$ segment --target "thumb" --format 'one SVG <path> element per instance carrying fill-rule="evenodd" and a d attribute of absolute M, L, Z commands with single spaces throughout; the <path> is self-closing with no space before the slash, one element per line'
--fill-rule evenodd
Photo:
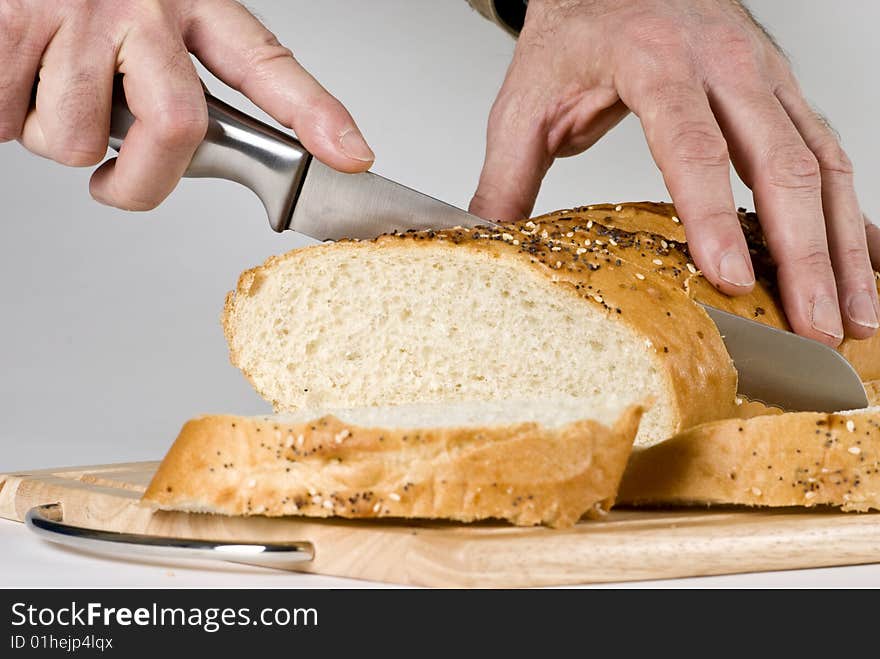
<path fill-rule="evenodd" d="M 470 212 L 485 219 L 496 221 L 513 221 L 528 217 L 533 209 L 543 178 L 553 161 L 547 150 L 547 138 L 544 122 L 536 119 L 535 114 L 525 103 L 523 98 L 507 98 L 503 89 L 490 114 L 487 132 L 486 154 L 477 189 L 469 205 Z"/>

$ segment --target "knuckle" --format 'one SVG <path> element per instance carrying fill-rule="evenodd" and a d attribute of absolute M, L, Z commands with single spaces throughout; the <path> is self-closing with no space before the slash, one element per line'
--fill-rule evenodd
<path fill-rule="evenodd" d="M 158 108 L 152 121 L 157 140 L 160 145 L 169 149 L 191 148 L 198 145 L 204 138 L 208 127 L 208 117 L 205 105 L 185 100 L 174 103 L 170 103 Z"/>
<path fill-rule="evenodd" d="M 240 78 L 240 85 L 246 86 L 265 81 L 273 75 L 273 68 L 277 62 L 294 58 L 292 51 L 280 43 L 274 35 L 268 32 L 257 45 L 250 48 L 245 54 L 243 59 L 244 63 Z"/>
<path fill-rule="evenodd" d="M 846 264 L 861 273 L 862 270 L 867 271 L 869 262 L 868 252 L 866 248 L 857 244 L 850 244 L 839 248 L 839 252 L 837 253 L 840 263 Z"/>
<path fill-rule="evenodd" d="M 805 271 L 812 273 L 824 275 L 831 275 L 832 269 L 829 254 L 824 245 L 820 245 L 816 243 L 810 243 L 804 246 L 803 250 L 795 254 L 791 260 L 791 264 L 796 267 Z"/>
<path fill-rule="evenodd" d="M 729 167 L 729 157 L 727 144 L 720 132 L 709 124 L 704 122 L 683 122 L 673 131 L 670 138 L 670 145 L 673 150 L 676 161 L 683 165 L 693 165 L 703 167 Z"/>
<path fill-rule="evenodd" d="M 854 173 L 853 164 L 850 159 L 837 140 L 830 136 L 817 146 L 814 152 L 822 172 L 826 172 L 843 176 L 852 177 Z"/>
<path fill-rule="evenodd" d="M 662 16 L 658 16 L 650 10 L 648 10 L 627 23 L 624 31 L 626 40 L 636 48 L 642 51 L 664 55 L 682 55 L 687 49 L 687 42 L 679 25 L 674 21 Z"/>
<path fill-rule="evenodd" d="M 758 46 L 753 34 L 737 25 L 724 24 L 708 31 L 705 38 L 702 59 L 704 63 L 722 73 L 734 73 L 740 75 L 744 72 L 758 70 L 761 57 L 761 50 Z"/>
<path fill-rule="evenodd" d="M 787 189 L 798 190 L 819 190 L 821 180 L 819 163 L 815 155 L 802 144 L 792 143 L 783 143 L 771 146 L 765 157 L 765 174 L 769 183 L 774 186 Z"/>

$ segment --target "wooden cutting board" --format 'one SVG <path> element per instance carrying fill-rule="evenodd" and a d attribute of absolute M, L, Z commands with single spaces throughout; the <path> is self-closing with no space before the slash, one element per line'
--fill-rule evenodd
<path fill-rule="evenodd" d="M 585 521 L 569 530 L 558 531 L 542 528 L 519 528 L 501 524 L 461 524 L 430 522 L 361 522 L 346 520 L 308 520 L 304 518 L 234 518 L 212 515 L 154 512 L 138 501 L 159 463 L 137 463 L 64 468 L 0 475 L 0 517 L 21 521 L 32 506 L 61 502 L 67 523 L 113 531 L 220 540 L 277 541 L 311 541 L 315 549 L 315 561 L 303 564 L 302 571 L 403 584 L 449 587 L 518 587 L 653 579 L 880 562 L 880 515 L 785 509 L 767 511 L 739 509 L 617 510 L 601 521 Z"/>

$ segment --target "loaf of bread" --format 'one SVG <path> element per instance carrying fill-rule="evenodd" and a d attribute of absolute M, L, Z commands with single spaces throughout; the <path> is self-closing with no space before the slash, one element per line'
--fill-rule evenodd
<path fill-rule="evenodd" d="M 707 423 L 691 429 L 661 444 L 633 453 L 623 479 L 618 496 L 619 503 L 639 505 L 736 504 L 752 506 L 835 506 L 847 511 L 880 510 L 880 407 L 830 414 L 806 412 L 757 417 L 745 420 L 735 419 Z"/>
<path fill-rule="evenodd" d="M 357 407 L 431 402 L 554 397 L 557 393 L 588 398 L 596 405 L 620 407 L 650 398 L 656 401 L 641 423 L 637 444 L 646 445 L 665 439 L 686 427 L 733 415 L 737 375 L 714 323 L 661 266 L 678 267 L 680 256 L 660 238 L 608 229 L 594 223 L 608 214 L 586 210 L 528 221 L 497 230 L 479 228 L 386 235 L 372 241 L 346 241 L 295 250 L 244 273 L 228 297 L 223 321 L 231 358 L 278 413 L 321 407 Z M 626 247 L 647 253 L 661 265 L 644 268 L 622 253 Z"/>
<path fill-rule="evenodd" d="M 557 393 L 592 397 L 596 404 L 626 405 L 652 396 L 656 402 L 642 422 L 636 445 L 650 445 L 700 423 L 737 416 L 744 408 L 735 408 L 736 374 L 715 326 L 695 300 L 780 328 L 789 329 L 775 285 L 775 270 L 754 213 L 739 213 L 753 258 L 758 282 L 752 293 L 735 299 L 717 293 L 691 261 L 683 228 L 670 204 L 641 202 L 615 205 L 602 204 L 557 212 L 497 229 L 431 231 L 385 236 L 373 241 L 346 241 L 296 250 L 244 273 L 227 299 L 223 322 L 232 360 L 279 413 L 317 407 L 343 407 L 519 397 L 545 397 Z M 880 378 L 880 336 L 865 341 L 845 340 L 840 349 L 864 379 Z"/>
<path fill-rule="evenodd" d="M 585 514 L 596 517 L 611 507 L 637 431 L 642 408 L 634 405 L 621 413 L 593 408 L 590 401 L 557 397 L 552 400 L 518 400 L 416 405 L 308 412 L 270 417 L 205 416 L 188 422 L 168 453 L 143 498 L 159 509 L 241 515 L 371 518 L 439 518 L 466 521 L 495 518 L 521 525 L 545 524 L 557 528 L 572 525 Z"/>

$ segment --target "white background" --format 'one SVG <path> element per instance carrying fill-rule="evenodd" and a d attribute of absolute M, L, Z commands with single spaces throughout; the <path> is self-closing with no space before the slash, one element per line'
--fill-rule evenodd
<path fill-rule="evenodd" d="M 0 472 L 46 466 L 160 459 L 186 418 L 205 412 L 257 413 L 269 410 L 229 363 L 218 320 L 224 296 L 242 270 L 300 244 L 296 236 L 271 233 L 258 200 L 247 190 L 225 182 L 186 180 L 160 209 L 141 216 L 101 207 L 87 195 L 88 170 L 72 170 L 32 156 L 15 144 L 0 145 L 0 281 L 4 282 L 0 308 Z M 513 50 L 513 39 L 472 12 L 463 0 L 322 0 L 252 1 L 248 3 L 309 70 L 349 107 L 378 156 L 374 171 L 466 208 L 482 163 L 486 117 Z M 831 119 L 856 167 L 858 191 L 865 211 L 880 217 L 877 112 L 880 102 L 876 29 L 880 5 L 870 0 L 755 0 L 749 4 L 790 55 L 808 98 Z M 556 163 L 546 181 L 535 212 L 592 202 L 669 198 L 649 155 L 637 122 L 631 116 L 586 155 Z M 14 525 L 0 523 L 0 585 L 34 583 L 183 584 L 156 568 L 113 566 L 39 544 Z M 853 568 L 717 580 L 710 583 L 880 583 L 878 568 Z M 213 93 L 262 117 L 246 100 L 207 79 Z M 231 582 L 216 575 L 191 576 L 191 583 L 258 583 L 235 572 Z M 738 185 L 737 203 L 752 208 L 749 192 Z M 331 583 L 308 577 L 303 583 Z"/>

